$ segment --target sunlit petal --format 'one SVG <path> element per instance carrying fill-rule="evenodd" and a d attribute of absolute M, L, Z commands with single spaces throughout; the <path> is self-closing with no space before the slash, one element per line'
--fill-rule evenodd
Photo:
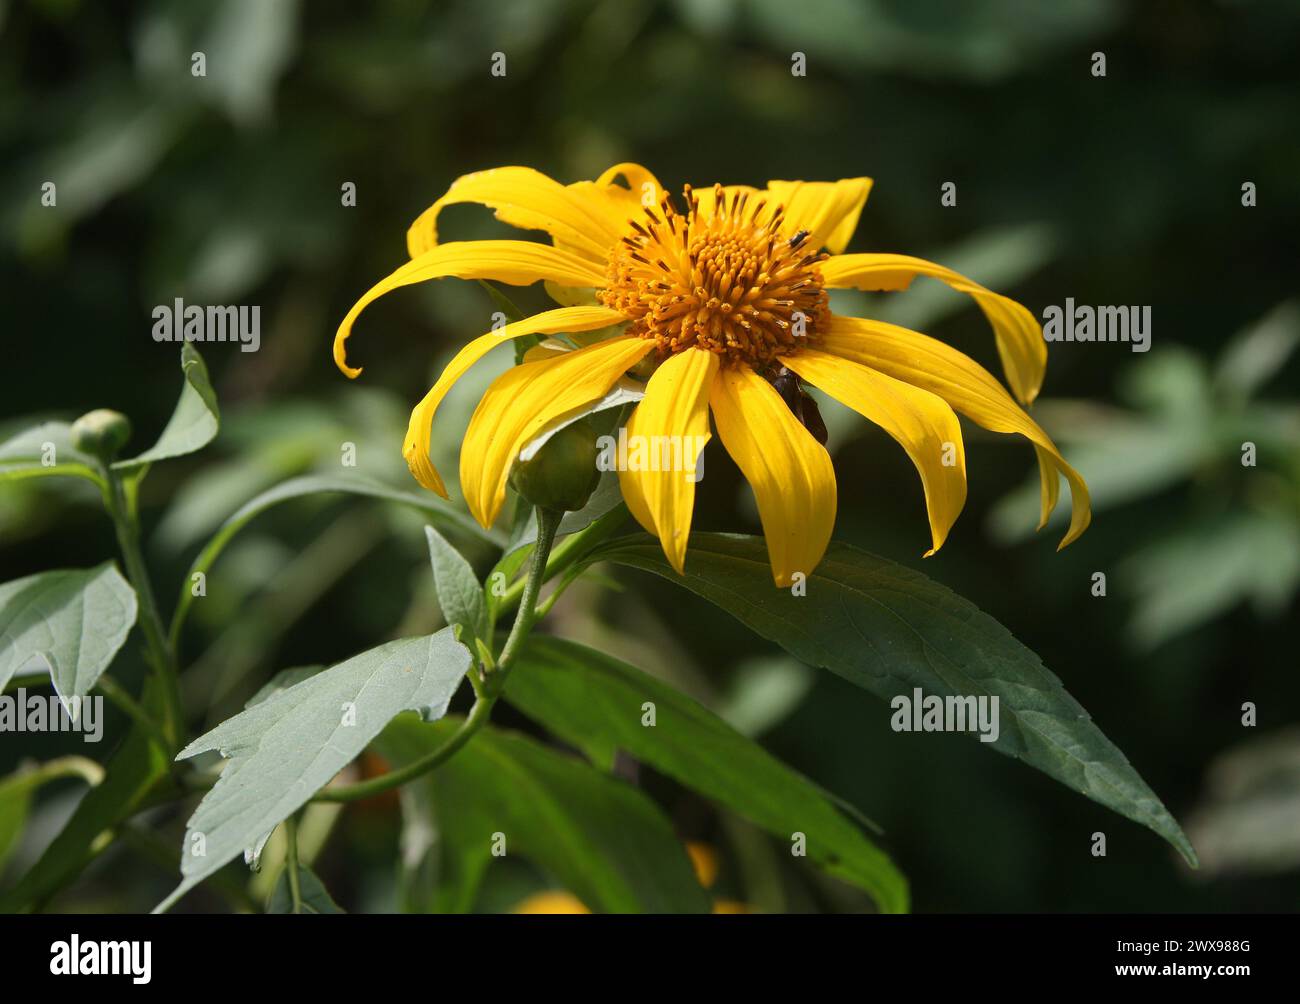
<path fill-rule="evenodd" d="M 549 245 L 519 241 L 469 241 L 437 246 L 402 266 L 368 290 L 353 306 L 337 329 L 333 349 L 336 366 L 353 379 L 363 371 L 347 364 L 346 343 L 355 321 L 363 309 L 380 296 L 400 287 L 433 279 L 448 277 L 497 280 L 512 285 L 525 285 L 550 279 L 565 285 L 594 285 L 604 282 L 600 272 L 593 264 Z"/>
<path fill-rule="evenodd" d="M 1091 522 L 1089 490 L 1080 475 L 1066 462 L 1051 439 L 1017 404 L 990 373 L 960 352 L 935 339 L 888 323 L 836 316 L 819 341 L 819 347 L 826 352 L 855 361 L 940 396 L 958 411 L 992 432 L 1022 434 L 1035 445 L 1042 478 L 1043 526 L 1055 505 L 1059 494 L 1058 475 L 1064 475 L 1071 491 L 1072 509 L 1070 528 L 1059 546 L 1063 547 L 1075 540 Z"/>
<path fill-rule="evenodd" d="M 558 308 L 538 314 L 481 336 L 466 345 L 452 358 L 434 385 L 412 412 L 403 446 L 403 453 L 412 474 L 420 484 L 446 498 L 447 494 L 443 481 L 430 460 L 431 424 L 437 408 L 451 387 L 476 362 L 495 347 L 511 339 L 531 334 L 579 331 L 604 327 L 620 318 L 617 313 L 602 307 Z"/>
<path fill-rule="evenodd" d="M 796 574 L 810 576 L 825 552 L 834 524 L 836 509 L 836 482 L 831 460 L 825 449 L 801 425 L 773 386 L 745 366 L 721 368 L 713 384 L 710 401 L 719 437 L 754 490 L 776 585 L 790 587 Z"/>
<path fill-rule="evenodd" d="M 840 254 L 847 245 L 857 226 L 860 215 L 873 183 L 871 178 L 860 177 L 831 182 L 769 181 L 767 191 L 769 202 L 784 207 L 788 231 L 806 229 L 811 232 L 807 245 L 810 249 L 826 248 L 834 254 Z"/>
<path fill-rule="evenodd" d="M 634 469 L 620 470 L 619 476 L 623 497 L 634 516 L 646 530 L 659 537 L 667 559 L 680 574 L 683 569 L 694 504 L 697 457 L 709 439 L 708 398 L 719 363 L 717 355 L 693 348 L 668 358 L 651 376 L 642 399 L 627 424 L 629 458 L 638 457 L 642 462 Z"/>
<path fill-rule="evenodd" d="M 994 329 L 999 355 L 1009 382 L 1017 397 L 1026 404 L 1033 402 L 1041 387 L 1047 361 L 1047 349 L 1040 324 L 1029 310 L 1014 300 L 991 291 L 954 271 L 923 259 L 893 254 L 852 254 L 832 257 L 820 266 L 827 288 L 853 287 L 871 291 L 905 289 L 917 275 L 935 278 L 972 297 L 983 311 Z"/>
<path fill-rule="evenodd" d="M 850 360 L 816 350 L 806 350 L 785 359 L 786 365 L 801 377 L 884 429 L 903 447 L 918 470 L 923 484 L 932 536 L 932 547 L 927 556 L 940 548 L 963 507 L 967 491 L 964 450 L 958 418 L 946 402 L 934 394 Z"/>
<path fill-rule="evenodd" d="M 461 484 L 468 508 L 482 526 L 491 527 L 504 502 L 508 475 L 522 448 L 552 420 L 573 409 L 602 398 L 629 367 L 634 366 L 654 345 L 640 338 L 619 337 L 549 359 L 515 366 L 494 381 L 482 398 L 473 415 L 463 441 L 460 462 Z"/>
<path fill-rule="evenodd" d="M 409 255 L 414 259 L 438 245 L 437 220 L 444 206 L 460 203 L 477 203 L 493 208 L 498 219 L 521 229 L 545 231 L 570 252 L 603 264 L 610 249 L 622 233 L 600 206 L 593 206 L 591 200 L 535 170 L 525 167 L 504 167 L 472 173 L 458 178 L 443 196 L 422 213 L 408 230 L 407 240 Z"/>

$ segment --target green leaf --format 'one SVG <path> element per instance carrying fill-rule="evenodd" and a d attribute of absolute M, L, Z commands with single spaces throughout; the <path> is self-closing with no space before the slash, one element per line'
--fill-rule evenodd
<path fill-rule="evenodd" d="M 241 852 L 259 848 L 271 831 L 306 802 L 364 749 L 393 717 L 406 710 L 415 710 L 427 719 L 441 718 L 470 664 L 469 654 L 448 628 L 433 635 L 399 640 L 376 647 L 265 698 L 191 743 L 176 758 L 182 760 L 213 750 L 230 760 L 214 787 L 203 799 L 189 820 L 182 850 L 182 883 L 157 909 L 162 910 Z"/>
<path fill-rule="evenodd" d="M 298 863 L 298 878 L 301 897 L 295 908 L 287 864 L 281 871 L 267 906 L 267 914 L 341 914 L 346 913 L 334 901 L 316 874 L 308 866 Z"/>
<path fill-rule="evenodd" d="M 97 470 L 97 463 L 93 457 L 78 450 L 72 445 L 70 424 L 65 422 L 46 422 L 17 434 L 0 444 L 0 481 L 14 480 L 46 476 L 78 476 L 93 482 L 103 488 L 104 482 Z"/>
<path fill-rule="evenodd" d="M 686 851 L 660 810 L 641 791 L 574 758 L 556 752 L 524 736 L 490 727 L 482 728 L 468 744 L 421 783 L 432 785 L 432 798 L 439 821 L 450 818 L 457 842 L 458 867 L 482 873 L 491 859 L 495 834 L 504 834 L 506 854 L 518 854 L 535 862 L 594 911 L 617 913 L 660 912 L 708 912 L 708 898 L 696 880 Z M 431 727 L 412 720 L 397 720 L 386 730 L 377 748 L 395 764 L 409 762 L 446 741 L 455 724 L 450 720 Z"/>
<path fill-rule="evenodd" d="M 30 660 L 38 656 L 47 664 L 55 690 L 64 701 L 88 695 L 125 641 L 137 617 L 136 594 L 111 561 L 92 568 L 48 571 L 0 585 L 0 688 Z"/>
<path fill-rule="evenodd" d="M 215 393 L 211 385 L 205 363 L 193 344 L 187 342 L 182 345 L 182 368 L 185 380 L 180 397 L 169 422 L 153 447 L 133 458 L 116 462 L 113 466 L 118 471 L 128 471 L 156 461 L 187 455 L 200 450 L 216 437 L 219 427 L 219 412 Z"/>
<path fill-rule="evenodd" d="M 431 526 L 425 527 L 439 605 L 448 624 L 458 626 L 466 633 L 461 637 L 467 640 L 475 638 L 489 641 L 489 627 L 487 607 L 482 588 L 469 563 L 448 541 Z"/>
<path fill-rule="evenodd" d="M 41 908 L 50 897 L 69 884 L 108 844 L 107 837 L 113 828 L 136 813 L 146 798 L 169 773 L 168 755 L 156 745 L 151 732 L 137 725 L 107 763 L 103 782 L 90 790 L 78 804 L 70 819 L 31 869 L 0 901 L 0 914 Z M 157 719 L 166 711 L 162 684 L 152 675 L 146 683 L 140 704 Z"/>
<path fill-rule="evenodd" d="M 754 536 L 700 533 L 691 535 L 685 576 L 678 577 L 664 559 L 658 542 L 645 535 L 621 538 L 595 551 L 591 559 L 613 561 L 661 574 L 727 610 L 755 632 L 811 665 L 826 668 L 887 701 L 918 687 L 927 695 L 998 696 L 1000 705 L 1000 734 L 993 746 L 1164 837 L 1194 866 L 1196 855 L 1176 821 L 1124 757 L 1037 656 L 1018 642 L 1002 625 L 965 600 L 921 574 L 842 543 L 833 542 L 800 597 L 772 586 L 764 541 Z"/>
<path fill-rule="evenodd" d="M 444 526 L 471 534 L 496 546 L 504 546 L 504 537 L 498 533 L 483 530 L 471 518 L 456 511 L 442 500 L 430 494 L 396 489 L 359 475 L 304 475 L 285 481 L 248 501 L 226 520 L 195 559 L 182 583 L 171 628 L 174 639 L 194 599 L 191 589 L 194 574 L 207 572 L 232 538 L 258 515 L 283 502 L 310 495 L 324 493 L 345 493 L 401 503 L 419 509 Z"/>
<path fill-rule="evenodd" d="M 1133 613 L 1128 635 L 1139 648 L 1149 650 L 1228 611 L 1249 598 L 1262 616 L 1277 616 L 1284 612 L 1300 579 L 1300 530 L 1290 513 L 1248 510 L 1220 514 L 1170 526 L 1168 535 L 1140 549 L 1120 566 L 1120 574 L 1133 596 Z"/>
<path fill-rule="evenodd" d="M 709 798 L 727 806 L 785 842 L 796 832 L 806 833 L 808 856 L 824 870 L 869 892 L 884 912 L 905 912 L 908 906 L 907 883 L 887 857 L 841 814 L 812 782 L 791 770 L 698 703 L 648 674 L 601 652 L 558 638 L 532 637 L 507 685 L 506 699 L 568 743 L 583 748 L 595 742 L 600 750 L 620 749 Z M 642 724 L 644 702 L 654 703 L 656 723 L 652 728 Z"/>
<path fill-rule="evenodd" d="M 1252 396 L 1276 375 L 1284 371 L 1287 361 L 1300 345 L 1300 303 L 1288 301 L 1275 308 L 1263 318 L 1235 336 L 1222 353 L 1215 368 L 1214 379 L 1216 389 L 1236 400 L 1244 400 Z"/>
<path fill-rule="evenodd" d="M 0 878 L 4 876 L 5 867 L 11 855 L 18 845 L 29 811 L 33 793 L 32 786 L 7 780 L 0 783 Z"/>
<path fill-rule="evenodd" d="M 104 770 L 98 763 L 76 755 L 69 755 L 37 764 L 24 766 L 9 776 L 0 779 L 0 878 L 10 856 L 16 847 L 26 821 L 35 792 L 44 785 L 70 777 L 79 778 L 93 787 L 103 782 Z"/>
<path fill-rule="evenodd" d="M 305 665 L 279 671 L 245 703 L 245 709 L 250 708 L 273 696 L 298 684 L 322 671 L 325 667 L 318 665 Z"/>

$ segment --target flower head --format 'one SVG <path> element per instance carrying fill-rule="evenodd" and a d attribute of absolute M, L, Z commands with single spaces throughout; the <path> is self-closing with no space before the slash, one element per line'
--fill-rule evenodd
<path fill-rule="evenodd" d="M 1028 405 L 1041 387 L 1047 353 L 1040 326 L 1025 307 L 937 264 L 899 254 L 844 254 L 872 183 L 865 177 L 829 183 L 771 181 L 765 190 L 737 186 L 685 191 L 675 202 L 644 167 L 620 163 L 595 180 L 564 186 L 529 168 L 509 167 L 466 175 L 417 219 L 408 232 L 409 261 L 364 294 L 340 325 L 333 348 L 337 365 L 352 378 L 345 345 L 357 315 L 378 296 L 403 285 L 449 276 L 527 285 L 543 280 L 561 306 L 480 336 L 462 348 L 412 414 L 403 452 L 416 480 L 445 497 L 445 486 L 428 458 L 433 415 L 451 385 L 495 345 L 524 335 L 619 331 L 571 351 L 539 354 L 499 376 L 481 399 L 463 441 L 459 471 L 467 505 L 481 524 L 491 526 L 503 505 L 510 471 L 524 447 L 553 425 L 600 401 L 629 370 L 652 367 L 643 395 L 627 424 L 627 437 L 703 444 L 710 436 L 710 412 L 717 435 L 754 489 L 775 581 L 782 586 L 813 572 L 829 542 L 836 511 L 835 477 L 816 410 L 801 384 L 813 385 L 885 429 L 905 449 L 921 476 L 931 526 L 931 554 L 942 545 L 966 498 L 965 454 L 956 412 L 995 432 L 1023 434 L 1034 445 L 1040 467 L 1043 525 L 1055 507 L 1063 474 L 1072 494 L 1072 519 L 1061 547 L 1081 535 L 1091 518 L 1087 486 L 1041 429 L 988 371 L 942 342 L 892 324 L 831 314 L 827 289 L 902 290 L 918 275 L 936 278 L 973 297 L 993 327 L 1001 363 L 1016 398 Z M 669 562 L 683 571 L 696 482 L 678 470 L 619 470 L 623 497 L 638 522 L 659 538 Z M 437 218 L 446 204 L 486 204 L 507 224 L 548 233 L 553 244 L 508 240 L 438 243 Z"/>

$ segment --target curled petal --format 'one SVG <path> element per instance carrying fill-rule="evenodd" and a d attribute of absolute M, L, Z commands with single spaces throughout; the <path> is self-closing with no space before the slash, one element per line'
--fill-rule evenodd
<path fill-rule="evenodd" d="M 430 460 L 431 424 L 436 410 L 451 387 L 472 365 L 497 346 L 508 340 L 530 334 L 582 331 L 604 327 L 622 318 L 617 312 L 601 307 L 558 308 L 541 313 L 480 336 L 463 347 L 446 366 L 437 381 L 412 412 L 403 446 L 403 455 L 413 476 L 422 486 L 446 498 L 447 494 L 443 481 Z"/>
<path fill-rule="evenodd" d="M 963 507 L 967 490 L 964 449 L 959 422 L 951 407 L 937 395 L 884 374 L 855 361 L 825 352 L 807 349 L 782 360 L 801 377 L 884 429 L 903 447 L 918 470 L 923 484 L 932 536 L 932 548 L 926 556 L 938 551 Z"/>
<path fill-rule="evenodd" d="M 337 329 L 333 349 L 335 364 L 352 379 L 363 371 L 347 364 L 346 343 L 356 319 L 364 308 L 384 294 L 400 287 L 433 279 L 448 277 L 495 280 L 514 285 L 528 285 L 539 281 L 552 280 L 562 285 L 587 286 L 603 284 L 603 276 L 596 266 L 567 252 L 544 244 L 520 241 L 468 241 L 436 246 L 400 267 L 365 293 L 352 307 Z"/>
<path fill-rule="evenodd" d="M 522 229 L 545 231 L 570 252 L 603 264 L 621 232 L 612 226 L 608 216 L 581 194 L 528 167 L 503 167 L 473 173 L 456 179 L 445 194 L 420 215 L 408 230 L 407 241 L 410 258 L 416 258 L 438 245 L 437 220 L 444 206 L 461 203 L 477 203 L 493 208 L 499 220 Z"/>
<path fill-rule="evenodd" d="M 1059 476 L 1064 476 L 1071 491 L 1072 509 L 1070 526 L 1060 546 L 1073 542 L 1087 528 L 1091 517 L 1088 487 L 1081 476 L 1066 462 L 1049 436 L 1016 404 L 999 382 L 983 367 L 945 343 L 913 331 L 883 322 L 836 316 L 817 344 L 823 351 L 865 365 L 941 397 L 956 410 L 992 432 L 1022 434 L 1034 444 L 1039 463 L 1042 486 L 1042 515 L 1040 527 L 1046 523 L 1059 497 Z"/>
<path fill-rule="evenodd" d="M 890 291 L 906 289 L 916 275 L 935 278 L 973 297 L 994 329 L 998 351 L 1007 377 L 1018 398 L 1025 404 L 1032 403 L 1041 388 L 1047 357 L 1047 349 L 1039 322 L 1024 306 L 1009 298 L 991 291 L 954 271 L 923 259 L 894 254 L 853 254 L 834 256 L 821 265 L 822 275 L 828 288 L 852 287 L 872 291 Z"/>

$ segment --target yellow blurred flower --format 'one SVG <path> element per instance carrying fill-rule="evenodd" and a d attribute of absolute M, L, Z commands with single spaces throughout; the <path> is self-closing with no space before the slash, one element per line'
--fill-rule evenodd
<path fill-rule="evenodd" d="M 687 189 L 680 209 L 644 166 L 619 163 L 594 180 L 564 186 L 528 167 L 507 167 L 465 175 L 416 220 L 406 235 L 411 260 L 362 295 L 340 325 L 334 343 L 335 362 L 352 378 L 361 372 L 347 363 L 345 345 L 357 316 L 373 299 L 402 286 L 446 276 L 527 285 L 543 280 L 561 306 L 482 335 L 462 348 L 412 414 L 403 452 L 418 482 L 445 497 L 445 486 L 428 458 L 433 415 L 449 388 L 481 357 L 503 341 L 528 335 L 595 331 L 619 324 L 622 333 L 513 367 L 493 383 L 478 405 L 462 444 L 459 475 L 468 506 L 480 523 L 490 527 L 504 502 L 509 471 L 523 447 L 554 422 L 602 399 L 623 375 L 646 360 L 655 367 L 627 427 L 628 436 L 702 444 L 710 437 L 709 412 L 723 444 L 754 489 L 776 584 L 788 586 L 796 573 L 811 574 L 829 543 L 836 512 L 835 476 L 804 380 L 885 429 L 905 449 L 920 474 L 928 509 L 932 553 L 941 546 L 966 501 L 965 455 L 956 411 L 994 432 L 1022 434 L 1034 445 L 1041 472 L 1043 524 L 1058 502 L 1060 474 L 1070 486 L 1073 516 L 1061 547 L 1079 537 L 1091 519 L 1087 487 L 1050 439 L 989 372 L 942 342 L 892 324 L 831 314 L 827 289 L 902 290 L 918 275 L 935 278 L 973 297 L 991 323 L 1005 374 L 1018 400 L 1029 405 L 1040 389 L 1047 359 L 1040 324 L 1024 306 L 937 264 L 896 254 L 844 254 L 872 184 L 867 177 L 828 182 L 773 181 L 763 190 L 742 186 Z M 683 571 L 696 483 L 679 470 L 620 470 L 622 494 L 636 520 L 659 538 L 670 564 Z M 437 242 L 440 210 L 454 203 L 483 203 L 510 225 L 549 233 L 553 244 L 510 240 Z"/>
<path fill-rule="evenodd" d="M 590 914 L 590 910 L 574 894 L 561 890 L 546 890 L 531 895 L 515 906 L 512 912 L 516 914 Z M 710 889 L 717 880 L 719 869 L 718 857 L 715 850 L 709 845 L 699 842 L 687 842 L 686 849 L 700 885 L 706 889 Z M 717 899 L 713 903 L 711 912 L 715 914 L 742 914 L 750 912 L 746 905 L 735 900 Z"/>
<path fill-rule="evenodd" d="M 547 890 L 531 895 L 517 905 L 512 912 L 518 914 L 588 914 L 592 912 L 575 896 L 563 890 Z"/>

